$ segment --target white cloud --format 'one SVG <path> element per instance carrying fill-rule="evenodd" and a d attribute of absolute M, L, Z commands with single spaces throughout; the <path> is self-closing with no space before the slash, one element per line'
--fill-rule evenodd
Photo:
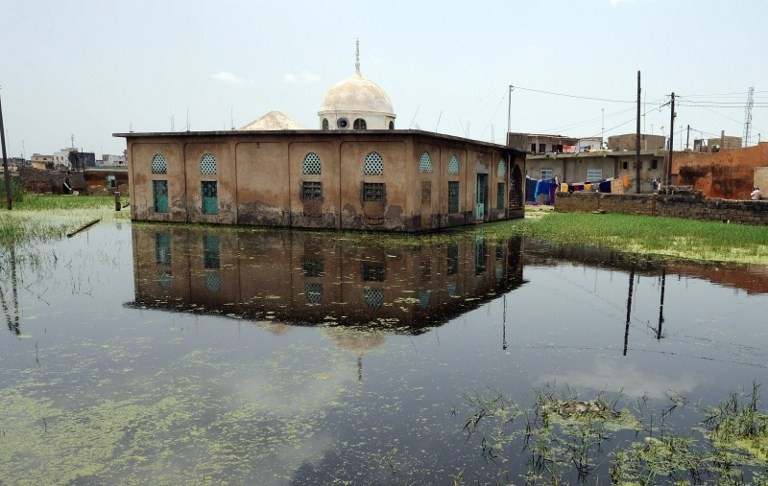
<path fill-rule="evenodd" d="M 232 73 L 224 71 L 221 71 L 212 75 L 211 74 L 212 79 L 228 84 L 239 85 L 249 84 L 253 83 L 253 80 L 245 78 L 240 77 Z"/>
<path fill-rule="evenodd" d="M 313 73 L 305 70 L 297 74 L 289 73 L 284 76 L 284 81 L 289 84 L 302 85 L 312 84 L 316 83 L 320 81 L 320 77 Z"/>

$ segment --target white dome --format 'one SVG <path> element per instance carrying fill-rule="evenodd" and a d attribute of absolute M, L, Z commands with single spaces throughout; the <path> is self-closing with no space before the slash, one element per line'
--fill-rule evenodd
<path fill-rule="evenodd" d="M 272 111 L 240 128 L 240 130 L 301 130 L 305 128 L 300 124 L 291 119 L 283 113 L 278 111 Z"/>
<path fill-rule="evenodd" d="M 380 87 L 357 72 L 347 79 L 331 87 L 325 96 L 319 113 L 365 113 L 386 115 L 394 117 L 392 104 L 386 92 Z"/>

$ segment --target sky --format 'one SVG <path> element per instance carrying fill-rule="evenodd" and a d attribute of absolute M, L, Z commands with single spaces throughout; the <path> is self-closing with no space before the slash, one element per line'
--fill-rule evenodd
<path fill-rule="evenodd" d="M 320 128 L 317 114 L 327 89 L 355 73 L 355 42 L 359 38 L 361 73 L 387 91 L 397 116 L 396 129 L 413 128 L 503 144 L 508 125 L 513 132 L 547 133 L 583 138 L 635 133 L 638 70 L 641 74 L 641 130 L 645 133 L 669 136 L 671 124 L 670 95 L 675 92 L 674 146 L 677 151 L 697 138 L 744 135 L 749 88 L 754 87 L 750 145 L 768 136 L 768 34 L 764 26 L 768 5 L 764 0 L 538 0 L 410 1 L 318 0 L 127 0 L 120 3 L 100 0 L 4 0 L 0 6 L 0 93 L 9 157 L 49 154 L 70 146 L 101 155 L 122 153 L 127 144 L 113 133 L 224 130 L 240 127 L 275 109 L 309 129 Z"/>

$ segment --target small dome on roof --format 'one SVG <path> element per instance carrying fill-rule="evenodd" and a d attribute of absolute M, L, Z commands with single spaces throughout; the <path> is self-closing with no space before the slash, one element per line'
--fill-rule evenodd
<path fill-rule="evenodd" d="M 291 119 L 283 113 L 279 111 L 270 111 L 270 112 L 259 118 L 240 128 L 240 130 L 301 130 L 305 129 L 302 125 Z"/>
<path fill-rule="evenodd" d="M 394 121 L 396 117 L 389 97 L 384 90 L 375 83 L 367 79 L 360 73 L 359 50 L 359 40 L 356 50 L 355 74 L 338 83 L 329 89 L 324 98 L 318 114 L 321 128 L 325 130 L 337 130 L 394 129 Z"/>
<path fill-rule="evenodd" d="M 393 115 L 392 103 L 384 90 L 373 82 L 357 72 L 350 77 L 334 85 L 325 95 L 320 112 L 348 112 L 377 113 Z"/>

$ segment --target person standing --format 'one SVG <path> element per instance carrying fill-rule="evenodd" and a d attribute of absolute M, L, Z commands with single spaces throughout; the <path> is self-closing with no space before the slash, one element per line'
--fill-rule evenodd
<path fill-rule="evenodd" d="M 73 193 L 72 184 L 70 179 L 68 175 L 67 175 L 63 183 L 63 193 L 66 194 L 71 194 Z"/>

